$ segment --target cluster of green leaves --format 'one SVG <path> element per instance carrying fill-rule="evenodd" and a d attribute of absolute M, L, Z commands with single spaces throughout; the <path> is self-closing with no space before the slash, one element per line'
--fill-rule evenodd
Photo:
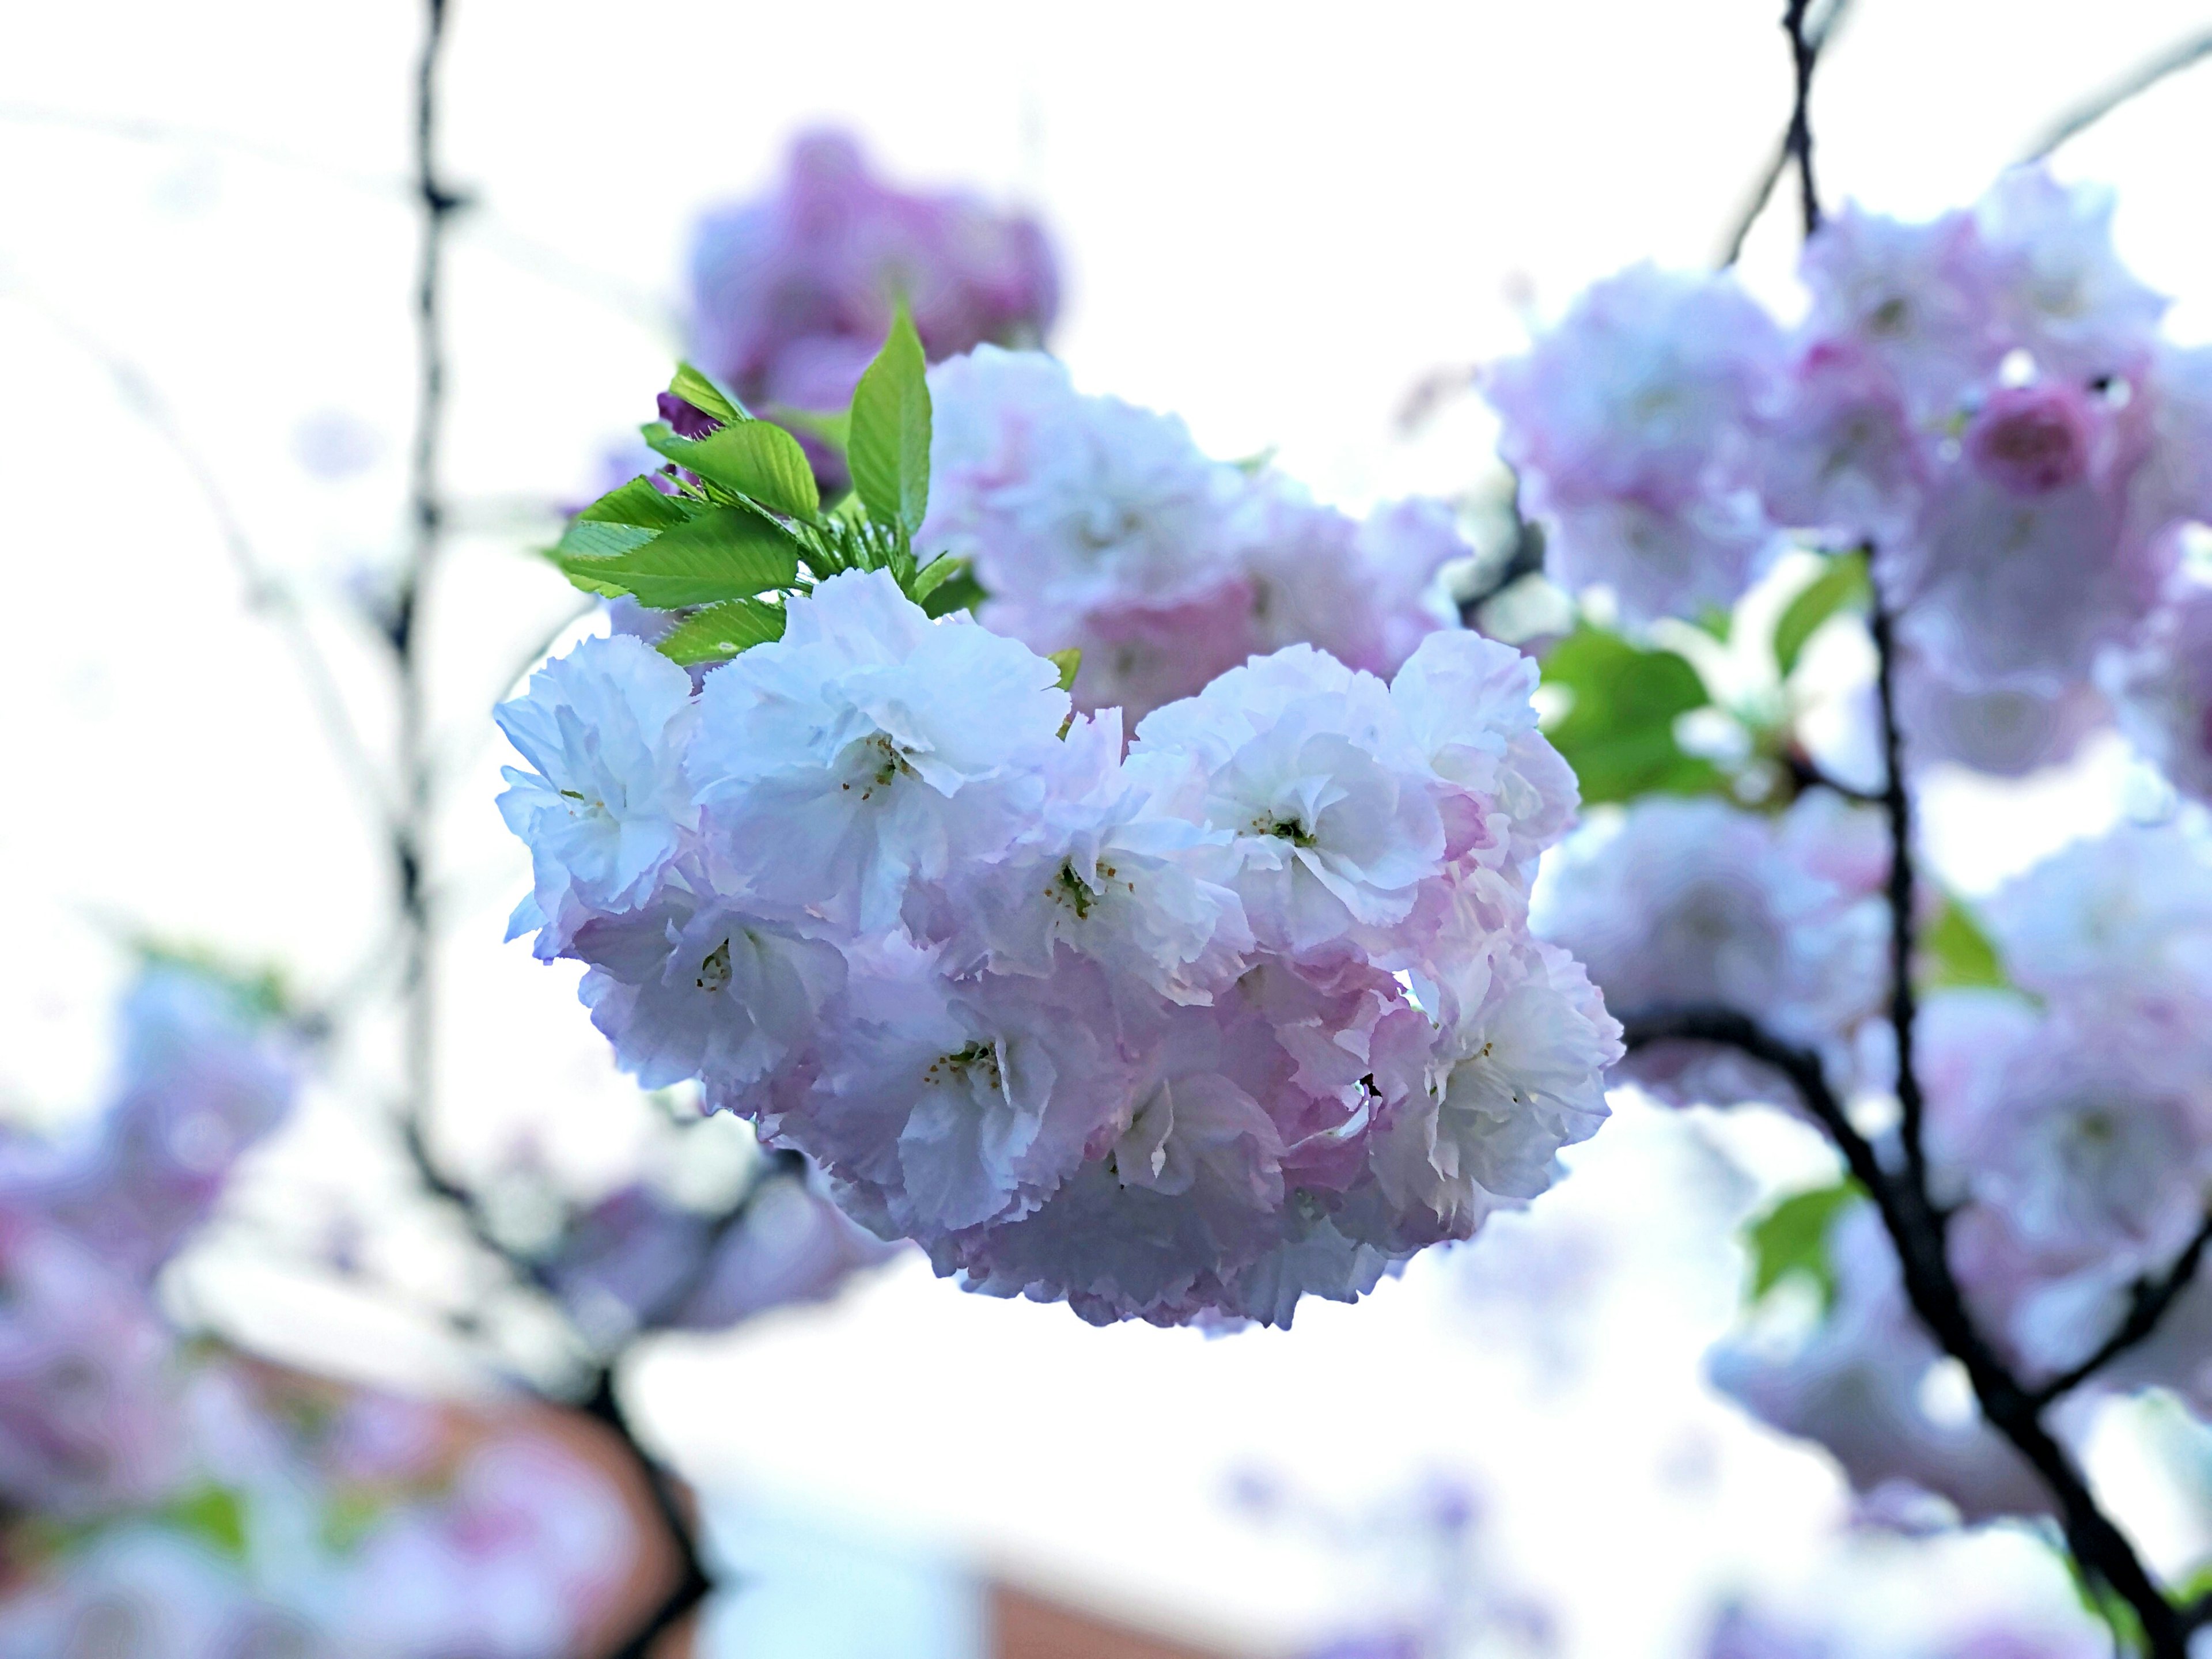
<path fill-rule="evenodd" d="M 1817 1293 L 1824 1313 L 1832 1304 L 1838 1285 L 1828 1241 L 1834 1224 L 1844 1212 L 1866 1197 L 1858 1182 L 1847 1177 L 1832 1185 L 1785 1196 L 1747 1226 L 1742 1237 L 1750 1259 L 1749 1302 L 1758 1303 L 1786 1280 L 1809 1282 Z"/>
<path fill-rule="evenodd" d="M 1689 656 L 1660 643 L 1642 643 L 1584 619 L 1547 655 L 1541 670 L 1545 683 L 1566 694 L 1564 710 L 1546 725 L 1547 734 L 1576 771 L 1585 803 L 1622 802 L 1649 793 L 1735 795 L 1738 773 L 1682 747 L 1676 726 L 1681 715 L 1714 706 L 1711 690 Z M 1810 640 L 1831 617 L 1864 608 L 1870 596 L 1864 558 L 1855 553 L 1834 556 L 1778 616 L 1769 641 L 1778 677 L 1785 683 L 1796 670 Z M 1771 763 L 1790 739 L 1784 725 L 1732 710 L 1751 730 L 1753 759 Z M 1716 611 L 1698 624 L 1705 633 L 1724 645 L 1732 641 L 1738 619 Z M 1764 799 L 1780 805 L 1788 796 L 1770 792 Z"/>
<path fill-rule="evenodd" d="M 1711 762 L 1683 750 L 1674 733 L 1677 717 L 1711 702 L 1707 688 L 1692 663 L 1672 650 L 1638 645 L 1611 631 L 1584 623 L 1547 653 L 1541 670 L 1543 681 L 1571 694 L 1565 712 L 1546 733 L 1576 772 L 1585 803 L 1623 801 L 1650 792 L 1693 794 L 1723 791 L 1728 781 Z"/>
<path fill-rule="evenodd" d="M 848 497 L 825 510 L 806 453 L 789 430 L 752 416 L 732 393 L 690 363 L 680 365 L 669 392 L 721 424 L 695 440 L 658 421 L 641 428 L 647 445 L 674 465 L 659 477 L 638 476 L 601 497 L 577 516 L 549 556 L 579 588 L 610 598 L 627 596 L 649 609 L 683 613 L 659 648 L 682 665 L 720 660 L 782 635 L 785 599 L 844 571 L 884 569 L 933 617 L 974 605 L 982 594 L 964 560 L 918 557 L 913 545 L 927 507 L 933 419 L 922 348 L 908 313 L 901 306 L 884 346 L 860 380 L 849 411 L 809 423 L 829 441 L 842 441 L 854 488 Z"/>
<path fill-rule="evenodd" d="M 141 934 L 130 941 L 143 967 L 177 969 L 197 975 L 228 995 L 241 1016 L 251 1021 L 284 1021 L 297 1018 L 301 1012 L 282 969 L 272 964 L 246 962 L 199 944 Z"/>

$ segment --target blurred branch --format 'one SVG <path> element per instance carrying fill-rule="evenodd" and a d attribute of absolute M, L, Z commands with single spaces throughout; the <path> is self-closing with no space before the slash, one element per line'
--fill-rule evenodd
<path fill-rule="evenodd" d="M 240 580 L 248 611 L 271 619 L 287 645 L 325 735 L 378 822 L 389 824 L 394 811 L 390 786 L 361 738 L 337 681 L 308 626 L 304 610 L 292 590 L 273 574 L 255 548 L 226 490 L 144 371 L 27 290 L 12 284 L 4 290 L 36 313 L 80 352 L 95 361 L 107 374 L 119 399 L 168 447 L 201 496 Z"/>
<path fill-rule="evenodd" d="M 580 1408 L 617 1435 L 646 1474 L 657 1518 L 678 1554 L 678 1578 L 662 1600 L 623 1641 L 609 1653 L 606 1659 L 650 1659 L 663 1638 L 692 1615 L 714 1588 L 699 1553 L 694 1523 L 675 1477 L 639 1443 L 616 1392 L 611 1370 L 601 1370 L 594 1390 Z"/>
<path fill-rule="evenodd" d="M 368 197 L 402 204 L 416 200 L 416 183 L 404 177 L 357 172 L 276 145 L 222 130 L 142 118 L 74 112 L 33 105 L 0 101 L 0 124 L 62 128 L 155 147 L 199 148 L 235 155 L 274 167 L 295 170 L 343 185 Z M 672 345 L 681 331 L 669 303 L 660 296 L 585 264 L 486 213 L 476 217 L 476 239 L 489 252 L 517 270 L 562 288 L 604 307 Z"/>
<path fill-rule="evenodd" d="M 1923 1141 L 1924 1097 L 1916 1065 L 1917 988 L 1914 981 L 1916 883 L 1912 859 L 1911 802 L 1902 760 L 1903 741 L 1897 706 L 1895 643 L 1891 611 L 1876 588 L 1869 623 L 1877 657 L 1876 690 L 1884 769 L 1881 803 L 1886 818 L 1890 858 L 1885 892 L 1890 919 L 1891 949 L 1889 1014 L 1895 1041 L 1895 1088 L 1900 1108 L 1900 1134 L 1907 1177 L 1923 1194 L 1929 1188 Z M 1870 568 L 1874 549 L 1866 550 Z"/>
<path fill-rule="evenodd" d="M 426 36 L 416 66 L 414 130 L 415 197 L 422 221 L 415 298 L 417 373 L 416 410 L 409 465 L 410 544 L 399 576 L 388 630 L 397 681 L 400 807 L 391 839 L 404 934 L 406 1079 L 402 1115 L 409 1150 L 435 1191 L 447 1190 L 423 1139 L 434 1103 L 437 921 L 428 890 L 428 842 L 436 799 L 428 744 L 428 710 L 422 621 L 441 550 L 444 513 L 439 463 L 444 427 L 447 380 L 441 293 L 447 227 L 466 199 L 444 185 L 436 173 L 435 139 L 438 69 L 446 33 L 447 0 L 428 0 Z"/>
<path fill-rule="evenodd" d="M 2108 1586 L 2136 1613 L 2145 1632 L 2150 1659 L 2187 1659 L 2187 1619 L 2156 1585 L 2128 1539 L 2102 1510 L 2074 1458 L 2042 1421 L 2046 1402 L 2021 1383 L 1978 1328 L 1948 1261 L 1944 1219 L 1924 1184 L 1909 1171 L 1891 1171 L 1844 1113 L 1816 1052 L 1782 1039 L 1740 1012 L 1713 1006 L 1634 1012 L 1623 1020 L 1628 1050 L 1682 1041 L 1712 1042 L 1734 1049 L 1781 1072 L 1844 1156 L 1851 1174 L 1873 1200 L 1898 1259 L 1904 1288 L 1916 1316 L 1942 1350 L 1965 1366 L 1984 1417 L 2033 1468 L 2057 1504 L 2069 1548 L 2083 1570 Z"/>
<path fill-rule="evenodd" d="M 1836 40 L 1851 7 L 1852 0 L 1836 0 L 1808 33 L 1805 5 L 1792 3 L 1784 25 L 1790 33 L 1798 82 L 1791 117 L 1764 169 L 1744 201 L 1723 243 L 1718 266 L 1724 270 L 1737 262 L 1750 231 L 1769 204 L 1785 169 L 1797 153 L 1797 142 L 1801 126 L 1807 129 L 1807 147 L 1809 154 L 1809 130 L 1807 108 L 1812 76 L 1820 54 Z M 1805 193 L 1812 198 L 1809 182 Z"/>
<path fill-rule="evenodd" d="M 2160 82 L 2212 56 L 2212 30 L 2206 30 L 2174 44 L 2057 118 L 2021 153 L 2018 161 L 2021 165 L 2043 160 L 2075 137 Z"/>
<path fill-rule="evenodd" d="M 1795 72 L 1795 92 L 1787 146 L 1796 163 L 1801 189 L 1801 213 L 1803 233 L 1808 237 L 1819 228 L 1821 217 L 1813 160 L 1813 140 L 1809 114 L 1810 93 L 1822 40 L 1808 33 L 1807 19 L 1809 0 L 1788 0 L 1784 27 L 1790 38 Z"/>
<path fill-rule="evenodd" d="M 2085 1360 L 2035 1389 L 2032 1394 L 2039 1404 L 2047 1404 L 2069 1393 L 2118 1358 L 2152 1336 L 2166 1314 L 2193 1281 L 2208 1246 L 2212 1246 L 2212 1216 L 2208 1216 L 2195 1236 L 2163 1274 L 2140 1278 L 2130 1286 L 2129 1311 L 2108 1340 Z"/>

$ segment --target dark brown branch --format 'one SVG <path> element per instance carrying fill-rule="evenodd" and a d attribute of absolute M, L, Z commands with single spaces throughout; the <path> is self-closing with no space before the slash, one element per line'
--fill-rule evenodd
<path fill-rule="evenodd" d="M 605 1659 L 648 1659 L 664 1636 L 695 1613 L 715 1587 L 699 1553 L 694 1526 L 674 1475 L 640 1443 L 617 1393 L 611 1370 L 601 1369 L 592 1393 L 580 1403 L 582 1411 L 615 1433 L 645 1474 L 657 1519 L 678 1554 L 678 1578 L 660 1601 Z"/>
<path fill-rule="evenodd" d="M 1665 1042 L 1693 1041 L 1723 1044 L 1772 1066 L 1790 1080 L 1806 1109 L 1833 1139 L 1854 1177 L 1872 1198 L 1899 1262 L 1902 1283 L 1915 1313 L 1942 1349 L 1964 1365 L 1985 1419 L 2026 1459 L 2053 1496 L 2069 1549 L 2083 1569 L 2110 1587 L 2142 1620 L 2151 1659 L 2186 1659 L 2186 1621 L 2151 1578 L 2130 1540 L 2101 1510 L 2071 1454 L 2041 1420 L 2045 1403 L 2022 1384 L 1978 1328 L 1948 1259 L 1943 1218 L 1920 1179 L 1885 1167 L 1871 1143 L 1849 1122 L 1814 1052 L 1782 1040 L 1737 1011 L 1711 1006 L 1634 1012 L 1624 1021 L 1626 1042 L 1631 1051 Z"/>
<path fill-rule="evenodd" d="M 1810 788 L 1823 788 L 1856 805 L 1883 805 L 1883 794 L 1859 789 L 1838 779 L 1820 767 L 1801 750 L 1793 747 L 1782 757 L 1795 791 L 1801 793 Z"/>
<path fill-rule="evenodd" d="M 1903 763 L 1903 740 L 1897 706 L 1895 647 L 1893 620 L 1886 602 L 1875 592 L 1869 623 L 1877 653 L 1877 696 L 1884 769 L 1881 804 L 1886 815 L 1891 861 L 1886 887 L 1891 934 L 1891 989 L 1888 1010 L 1895 1036 L 1895 1090 L 1900 1108 L 1900 1137 L 1908 1178 L 1923 1193 L 1929 1188 L 1923 1143 L 1924 1098 L 1916 1061 L 1917 990 L 1913 976 L 1917 900 L 1912 855 L 1911 803 Z"/>
<path fill-rule="evenodd" d="M 439 465 L 446 418 L 447 372 L 441 301 L 446 234 L 467 199 L 445 185 L 437 170 L 438 76 L 448 18 L 448 0 L 427 0 L 427 27 L 416 76 L 413 191 L 421 216 L 421 241 L 415 294 L 417 351 L 417 404 L 409 471 L 410 541 L 388 629 L 398 698 L 399 799 L 391 842 L 404 944 L 404 995 L 407 1075 L 400 1124 L 403 1144 L 425 1187 L 459 1212 L 475 1241 L 520 1281 L 549 1291 L 544 1264 L 526 1260 L 501 1240 L 472 1189 L 444 1174 L 427 1145 L 435 1097 L 437 910 L 427 866 L 437 793 L 435 759 L 431 748 L 422 623 L 428 595 L 440 562 L 447 515 Z M 641 1443 L 617 1396 L 612 1360 L 601 1357 L 580 1408 L 613 1431 L 646 1477 L 657 1518 L 679 1561 L 678 1582 L 662 1602 L 615 1650 L 616 1659 L 644 1659 L 664 1634 L 695 1610 L 712 1588 L 672 1477 Z"/>
<path fill-rule="evenodd" d="M 2130 1288 L 2129 1310 L 2120 1324 L 2100 1346 L 2083 1361 L 2034 1389 L 2031 1394 L 2039 1405 L 2047 1405 L 2073 1391 L 2123 1355 L 2149 1339 L 2172 1305 L 2194 1280 L 2208 1246 L 2212 1246 L 2212 1216 L 2208 1216 L 2189 1243 L 2162 1274 L 2138 1279 Z"/>
<path fill-rule="evenodd" d="M 1766 209 L 1781 179 L 1795 155 L 1802 100 L 1809 88 L 1811 72 L 1820 55 L 1837 37 L 1851 5 L 1851 0 L 1835 0 L 1806 43 L 1808 53 L 1796 105 L 1781 137 L 1776 142 L 1765 167 L 1747 196 L 1723 242 L 1717 266 L 1723 270 L 1737 263 L 1751 229 Z M 1793 51 L 1804 21 L 1801 15 L 1792 30 Z"/>
<path fill-rule="evenodd" d="M 2205 31 L 2174 44 L 2054 120 L 2018 157 L 2023 165 L 2044 159 L 2064 143 L 2159 82 L 2212 56 L 2212 30 Z"/>
<path fill-rule="evenodd" d="M 1808 32 L 1806 22 L 1809 0 L 1788 0 L 1784 25 L 1790 41 L 1795 76 L 1795 93 L 1786 146 L 1796 163 L 1800 182 L 1801 216 L 1804 234 L 1808 237 L 1819 229 L 1821 218 L 1813 157 L 1813 140 L 1809 113 L 1810 93 L 1820 51 L 1820 41 Z"/>

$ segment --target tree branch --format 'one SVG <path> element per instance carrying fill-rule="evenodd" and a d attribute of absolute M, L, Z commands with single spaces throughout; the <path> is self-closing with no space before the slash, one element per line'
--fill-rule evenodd
<path fill-rule="evenodd" d="M 417 352 L 417 400 L 409 472 L 410 539 L 387 636 L 395 664 L 398 710 L 399 800 L 391 840 L 404 942 L 404 1036 L 407 1073 L 400 1121 L 402 1141 L 424 1186 L 458 1210 L 476 1241 L 522 1281 L 547 1289 L 543 1265 L 527 1261 L 498 1238 L 473 1190 L 442 1173 L 426 1141 L 435 1100 L 437 908 L 427 866 L 439 783 L 430 739 L 422 623 L 428 592 L 440 562 L 447 515 L 439 465 L 446 415 L 447 372 L 441 301 L 445 239 L 450 222 L 467 201 L 442 181 L 437 168 L 438 75 L 448 17 L 448 0 L 427 0 L 427 27 L 416 75 L 413 194 L 421 215 L 421 240 L 415 295 Z M 581 1409 L 615 1432 L 647 1477 L 656 1515 L 680 1563 L 678 1583 L 641 1626 L 616 1650 L 615 1659 L 645 1659 L 661 1636 L 690 1613 L 713 1588 L 671 1475 L 641 1445 L 617 1397 L 611 1360 L 601 1357 Z"/>
<path fill-rule="evenodd" d="M 1943 1218 L 1923 1184 L 1909 1170 L 1893 1173 L 1884 1166 L 1870 1142 L 1849 1122 L 1814 1052 L 1779 1038 L 1737 1010 L 1702 1006 L 1633 1012 L 1624 1020 L 1625 1042 L 1631 1051 L 1667 1042 L 1698 1041 L 1727 1046 L 1781 1071 L 1842 1152 L 1852 1175 L 1872 1198 L 1899 1262 L 1902 1283 L 1917 1316 L 1943 1351 L 1965 1366 L 1984 1418 L 2028 1462 L 2054 1497 L 2069 1550 L 2083 1568 L 2111 1587 L 2142 1620 L 2152 1659 L 2186 1659 L 2187 1621 L 2154 1583 L 2130 1541 L 2100 1507 L 2074 1457 L 2042 1422 L 2045 1401 L 2023 1385 L 1977 1327 L 1948 1259 Z"/>
<path fill-rule="evenodd" d="M 1916 919 L 1916 883 L 1912 860 L 1911 803 L 1903 763 L 1903 738 L 1897 709 L 1895 647 L 1892 615 L 1877 589 L 1873 599 L 1869 625 L 1877 655 L 1877 696 L 1884 769 L 1881 803 L 1886 817 L 1890 848 L 1890 865 L 1886 887 L 1891 938 L 1889 1014 L 1895 1036 L 1895 1090 L 1900 1108 L 1900 1138 L 1908 1179 L 1924 1194 L 1929 1187 L 1923 1142 L 1924 1097 L 1916 1066 L 1917 991 L 1913 976 Z"/>
<path fill-rule="evenodd" d="M 2066 143 L 2154 85 L 2212 55 L 2212 30 L 2208 30 L 2174 44 L 2057 118 L 2019 155 L 2018 161 L 2022 165 L 2042 160 Z"/>
<path fill-rule="evenodd" d="M 1803 233 L 1808 237 L 1819 229 L 1822 219 L 1813 160 L 1813 141 L 1809 113 L 1810 91 L 1820 48 L 1820 40 L 1808 33 L 1806 24 L 1809 0 L 1789 0 L 1783 24 L 1790 41 L 1795 74 L 1795 91 L 1786 148 L 1796 161 L 1800 181 L 1801 214 Z"/>
<path fill-rule="evenodd" d="M 2130 1288 L 2129 1310 L 2120 1324 L 2096 1351 L 2079 1364 L 2032 1389 L 2031 1395 L 2039 1406 L 2045 1406 L 2073 1391 L 2109 1364 L 2152 1336 L 2168 1310 L 2193 1281 L 2208 1247 L 2212 1245 L 2212 1215 L 2208 1216 L 2192 1238 L 2163 1274 L 2139 1278 Z"/>
<path fill-rule="evenodd" d="M 581 1410 L 615 1433 L 646 1474 L 657 1519 L 678 1553 L 678 1579 L 657 1606 L 605 1659 L 648 1659 L 662 1638 L 691 1615 L 715 1588 L 697 1548 L 694 1528 L 674 1477 L 640 1442 L 616 1391 L 611 1369 L 601 1368 L 592 1393 L 581 1403 Z"/>
<path fill-rule="evenodd" d="M 138 365 L 123 357 L 31 292 L 15 286 L 13 296 L 44 319 L 47 325 L 106 373 L 119 399 L 168 447 L 203 500 L 240 582 L 248 611 L 271 619 L 289 651 L 327 740 L 380 825 L 388 825 L 394 812 L 390 787 L 354 723 L 349 706 L 310 629 L 297 594 L 274 575 L 260 556 L 222 483 L 167 403 Z"/>
<path fill-rule="evenodd" d="M 1804 79 L 1798 95 L 1799 102 L 1761 173 L 1747 194 L 1724 240 L 1717 267 L 1725 270 L 1738 262 L 1749 232 L 1764 212 L 1794 155 L 1802 100 L 1809 88 L 1811 72 L 1820 53 L 1838 37 L 1853 0 L 1835 0 L 1806 42 L 1809 60 L 1803 67 Z M 1792 30 L 1793 52 L 1796 46 L 1804 21 L 1802 14 Z"/>

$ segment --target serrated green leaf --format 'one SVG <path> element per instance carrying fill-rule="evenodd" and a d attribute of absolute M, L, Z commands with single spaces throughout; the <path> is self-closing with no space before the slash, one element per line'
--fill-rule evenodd
<path fill-rule="evenodd" d="M 1744 1241 L 1751 1257 L 1752 1276 L 1748 1299 L 1756 1304 L 1786 1279 L 1796 1276 L 1808 1277 L 1818 1289 L 1824 1310 L 1832 1304 L 1837 1285 L 1827 1241 L 1833 1223 L 1844 1210 L 1864 1196 L 1863 1188 L 1848 1177 L 1832 1186 L 1799 1193 L 1783 1199 L 1745 1229 Z"/>
<path fill-rule="evenodd" d="M 670 610 L 749 597 L 787 586 L 796 580 L 799 565 L 792 538 L 750 510 L 732 507 L 708 511 L 618 556 L 597 558 L 557 556 L 556 561 L 576 586 L 601 593 L 627 593 L 651 609 Z"/>
<path fill-rule="evenodd" d="M 1777 622 L 1772 647 L 1778 670 L 1785 678 L 1793 672 L 1812 635 L 1831 617 L 1847 609 L 1863 609 L 1872 595 L 1864 558 L 1860 553 L 1854 552 L 1831 558 L 1826 569 L 1793 599 Z"/>
<path fill-rule="evenodd" d="M 752 647 L 781 638 L 786 619 L 782 606 L 750 599 L 709 605 L 689 616 L 658 643 L 659 651 L 683 665 L 730 658 Z"/>
<path fill-rule="evenodd" d="M 652 423 L 642 429 L 647 441 L 653 449 L 715 485 L 751 499 L 786 516 L 811 520 L 819 510 L 819 496 L 811 468 L 796 439 L 778 425 L 748 419 L 724 426 L 696 441 L 679 437 L 665 423 Z"/>
<path fill-rule="evenodd" d="M 751 419 L 732 392 L 688 362 L 680 362 L 668 392 L 713 418 L 728 424 Z"/>
<path fill-rule="evenodd" d="M 778 423 L 819 440 L 842 456 L 849 448 L 849 411 L 818 411 L 801 410 L 785 405 L 776 405 L 772 416 Z"/>
<path fill-rule="evenodd" d="M 1954 896 L 1946 895 L 1942 909 L 1920 936 L 1923 981 L 1931 988 L 2009 988 L 2011 984 L 1998 951 L 1971 909 Z"/>
<path fill-rule="evenodd" d="M 969 569 L 969 561 L 946 555 L 940 555 L 919 568 L 907 587 L 909 597 L 919 604 L 945 581 Z"/>
<path fill-rule="evenodd" d="M 1611 632 L 1585 623 L 1553 648 L 1542 663 L 1542 678 L 1571 692 L 1571 704 L 1545 733 L 1576 772 L 1585 803 L 1618 801 L 1653 792 L 1692 794 L 1722 791 L 1726 779 L 1709 761 L 1682 750 L 1673 732 L 1678 716 L 1710 702 L 1707 690 L 1689 661 L 1670 651 L 1640 647 Z"/>
<path fill-rule="evenodd" d="M 919 602 L 926 615 L 934 619 L 963 610 L 971 610 L 989 596 L 972 571 L 964 568 L 938 583 Z"/>
<path fill-rule="evenodd" d="M 1060 651 L 1048 653 L 1046 658 L 1059 669 L 1059 688 L 1065 692 L 1071 692 L 1080 666 L 1083 653 L 1079 647 L 1070 647 Z"/>
<path fill-rule="evenodd" d="M 172 1526 L 193 1534 L 233 1559 L 243 1559 L 246 1551 L 246 1535 L 243 1501 L 239 1493 L 227 1487 L 211 1485 L 189 1492 L 162 1506 L 161 1518 Z"/>
<path fill-rule="evenodd" d="M 550 553 L 562 558 L 613 557 L 633 550 L 662 534 L 660 530 L 620 523 L 580 520 L 573 520 Z"/>
<path fill-rule="evenodd" d="M 691 514 L 683 503 L 656 488 L 649 477 L 640 475 L 595 501 L 578 515 L 578 522 L 605 523 L 661 530 L 685 522 Z"/>
<path fill-rule="evenodd" d="M 918 531 L 927 511 L 933 421 L 923 349 L 907 307 L 902 301 L 881 351 L 863 374 L 855 391 L 850 415 L 848 459 L 856 492 L 873 519 L 884 525 L 902 527 L 909 535 Z"/>

